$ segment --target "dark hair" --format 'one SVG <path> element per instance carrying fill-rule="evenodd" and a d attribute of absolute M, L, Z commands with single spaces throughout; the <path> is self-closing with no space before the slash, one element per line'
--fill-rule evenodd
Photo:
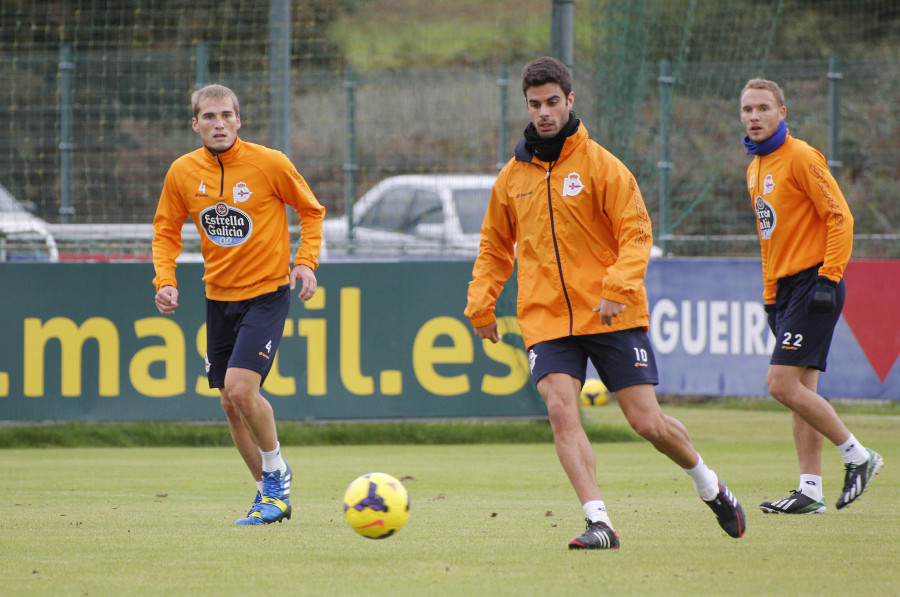
<path fill-rule="evenodd" d="M 755 78 L 748 81 L 742 90 L 739 97 L 742 97 L 745 92 L 750 89 L 755 89 L 768 90 L 772 92 L 775 98 L 779 108 L 784 105 L 784 95 L 782 90 L 776 82 L 770 80 L 759 78 Z"/>
<path fill-rule="evenodd" d="M 550 83 L 558 84 L 566 97 L 572 92 L 572 85 L 571 74 L 565 64 L 557 59 L 549 57 L 543 57 L 536 60 L 524 68 L 522 72 L 522 93 L 527 95 L 527 90 L 532 87 L 538 87 Z"/>

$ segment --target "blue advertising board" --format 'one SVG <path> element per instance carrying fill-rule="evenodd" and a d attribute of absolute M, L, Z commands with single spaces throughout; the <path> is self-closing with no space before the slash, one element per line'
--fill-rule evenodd
<path fill-rule="evenodd" d="M 766 371 L 776 340 L 768 329 L 762 296 L 761 264 L 757 259 L 666 259 L 651 262 L 646 279 L 651 315 L 650 333 L 660 369 L 659 394 L 767 396 Z M 833 338 L 826 372 L 820 376 L 818 390 L 823 396 L 837 398 L 900 399 L 900 323 L 897 318 L 900 286 L 900 261 L 860 261 L 850 261 L 846 272 L 847 300 Z"/>

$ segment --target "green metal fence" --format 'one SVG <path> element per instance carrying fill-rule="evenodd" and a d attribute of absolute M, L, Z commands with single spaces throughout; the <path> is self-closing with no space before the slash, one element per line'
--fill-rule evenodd
<path fill-rule="evenodd" d="M 290 155 L 332 217 L 341 215 L 376 181 L 398 173 L 492 173 L 510 156 L 527 119 L 519 89 L 519 69 L 535 57 L 553 52 L 572 62 L 577 112 L 595 139 L 621 157 L 636 174 L 654 220 L 657 241 L 677 255 L 754 254 L 758 249 L 742 175 L 748 161 L 741 144 L 736 96 L 746 79 L 760 75 L 778 80 L 785 89 L 791 133 L 818 147 L 829 158 L 856 217 L 857 256 L 898 256 L 900 157 L 900 46 L 900 7 L 891 0 L 655 1 L 467 0 L 451 3 L 404 0 L 155 1 L 126 0 L 101 5 L 85 0 L 33 2 L 6 0 L 0 17 L 0 143 L 0 183 L 46 223 L 80 226 L 76 235 L 58 227 L 61 256 L 147 258 L 150 244 L 142 237 L 113 242 L 109 229 L 91 226 L 149 224 L 168 164 L 199 144 L 190 126 L 189 94 L 199 84 L 214 81 L 233 86 L 241 99 L 242 137 L 278 148 Z"/>

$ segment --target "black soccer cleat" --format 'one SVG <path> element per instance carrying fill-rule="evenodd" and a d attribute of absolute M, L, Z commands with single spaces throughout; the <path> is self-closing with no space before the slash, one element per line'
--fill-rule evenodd
<path fill-rule="evenodd" d="M 759 506 L 763 513 L 787 514 L 812 514 L 825 513 L 827 508 L 823 500 L 815 500 L 797 490 L 792 490 L 791 495 L 787 497 L 778 500 L 762 502 Z"/>
<path fill-rule="evenodd" d="M 719 480 L 719 492 L 713 500 L 709 501 L 703 500 L 713 511 L 721 528 L 729 535 L 734 538 L 741 538 L 746 529 L 746 521 L 744 512 L 739 502 L 721 480 Z"/>
<path fill-rule="evenodd" d="M 836 505 L 837 509 L 841 509 L 849 505 L 858 498 L 859 498 L 866 489 L 870 480 L 876 474 L 883 464 L 883 458 L 877 453 L 868 448 L 869 459 L 861 465 L 845 464 L 845 475 L 844 486 Z"/>
<path fill-rule="evenodd" d="M 603 522 L 592 522 L 586 518 L 587 527 L 585 532 L 580 536 L 572 539 L 568 545 L 570 549 L 618 549 L 620 544 L 617 533 L 607 524 Z"/>

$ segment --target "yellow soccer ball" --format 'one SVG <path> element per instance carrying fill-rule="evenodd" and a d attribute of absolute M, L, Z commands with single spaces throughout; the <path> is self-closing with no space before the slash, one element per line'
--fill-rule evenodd
<path fill-rule="evenodd" d="M 585 382 L 580 394 L 580 404 L 583 406 L 601 406 L 606 404 L 609 399 L 609 393 L 606 387 L 600 379 L 592 378 L 588 378 Z"/>
<path fill-rule="evenodd" d="M 407 490 L 399 480 L 385 473 L 373 472 L 358 477 L 347 488 L 344 497 L 344 511 L 347 522 L 354 531 L 367 538 L 382 539 L 393 535 L 403 527 L 408 519 L 410 502 Z"/>

